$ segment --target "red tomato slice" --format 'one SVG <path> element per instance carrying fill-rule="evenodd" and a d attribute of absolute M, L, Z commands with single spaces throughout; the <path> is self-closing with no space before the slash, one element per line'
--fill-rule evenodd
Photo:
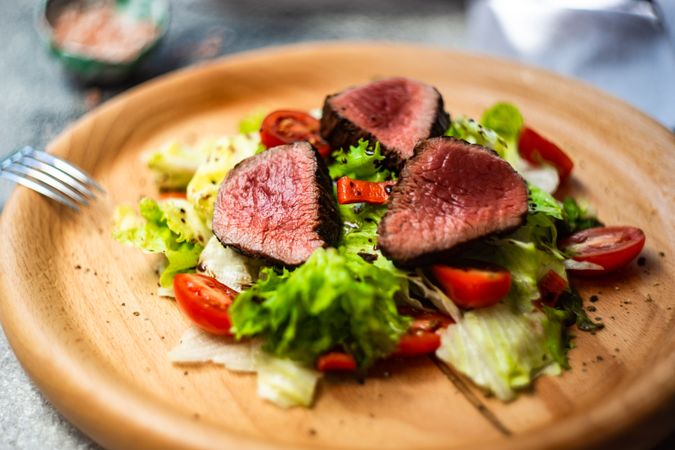
<path fill-rule="evenodd" d="M 271 113 L 264 118 L 260 131 L 261 141 L 264 146 L 268 148 L 300 141 L 307 141 L 314 146 L 323 157 L 329 156 L 331 151 L 330 146 L 321 138 L 319 130 L 320 126 L 319 121 L 310 115 L 302 111 L 286 110 L 278 110 Z"/>
<path fill-rule="evenodd" d="M 324 354 L 317 359 L 316 368 L 322 372 L 336 371 L 345 372 L 351 372 L 356 370 L 357 366 L 355 359 L 347 353 L 335 351 Z"/>
<path fill-rule="evenodd" d="M 424 355 L 434 352 L 441 346 L 441 337 L 438 333 L 429 331 L 412 331 L 412 330 L 402 336 L 394 353 L 393 356 L 401 356 L 408 357 Z"/>
<path fill-rule="evenodd" d="M 187 318 L 200 328 L 210 333 L 220 335 L 227 335 L 230 331 L 231 322 L 227 311 L 236 296 L 237 292 L 222 284 L 213 278 L 198 274 L 179 274 L 175 276 L 173 284 L 174 292 L 179 308 Z"/>
<path fill-rule="evenodd" d="M 548 306 L 553 306 L 557 303 L 558 298 L 567 288 L 567 283 L 565 279 L 552 270 L 550 270 L 538 281 L 538 286 L 542 303 Z"/>
<path fill-rule="evenodd" d="M 600 227 L 583 230 L 573 234 L 560 243 L 560 248 L 571 255 L 574 260 L 596 264 L 600 266 L 605 270 L 590 270 L 576 269 L 568 271 L 577 275 L 588 276 L 603 275 L 625 266 L 639 254 L 644 246 L 646 238 L 642 230 L 636 227 L 622 226 L 614 226 L 610 227 Z"/>
<path fill-rule="evenodd" d="M 479 308 L 492 306 L 508 294 L 511 284 L 511 277 L 509 272 L 503 268 L 481 269 L 462 267 L 453 267 L 442 265 L 433 265 L 430 270 L 444 292 L 459 306 L 463 308 Z"/>
<path fill-rule="evenodd" d="M 518 144 L 519 154 L 531 164 L 540 165 L 543 161 L 554 166 L 558 172 L 561 181 L 564 181 L 570 174 L 574 165 L 572 161 L 563 150 L 553 143 L 540 135 L 533 130 L 525 126 L 521 131 Z"/>

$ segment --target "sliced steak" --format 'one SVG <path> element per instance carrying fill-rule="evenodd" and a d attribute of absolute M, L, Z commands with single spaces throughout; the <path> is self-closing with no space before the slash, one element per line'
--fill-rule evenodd
<path fill-rule="evenodd" d="M 398 77 L 380 80 L 358 87 L 354 87 L 327 97 L 324 103 L 320 130 L 322 135 L 335 149 L 357 144 L 359 139 L 379 141 L 383 152 L 388 158 L 389 166 L 398 167 L 412 156 L 415 145 L 421 140 L 431 137 L 443 135 L 449 125 L 449 115 L 445 112 L 442 96 L 434 87 L 411 79 Z"/>
<path fill-rule="evenodd" d="M 489 149 L 452 138 L 440 137 L 424 141 L 417 146 L 414 157 L 410 159 L 402 171 L 399 181 L 389 201 L 389 209 L 378 227 L 378 244 L 385 255 L 400 265 L 407 265 L 428 260 L 434 254 L 446 251 L 459 244 L 493 233 L 509 230 L 521 225 L 528 210 L 528 192 L 525 182 L 511 166 Z"/>
<path fill-rule="evenodd" d="M 214 233 L 223 245 L 234 248 L 245 254 L 263 257 L 273 262 L 288 265 L 298 265 L 305 261 L 317 248 L 333 245 L 338 241 L 340 227 L 339 216 L 328 172 L 323 160 L 308 142 L 298 142 L 293 144 L 279 146 L 242 161 L 231 171 L 220 186 L 214 212 L 212 227 Z"/>

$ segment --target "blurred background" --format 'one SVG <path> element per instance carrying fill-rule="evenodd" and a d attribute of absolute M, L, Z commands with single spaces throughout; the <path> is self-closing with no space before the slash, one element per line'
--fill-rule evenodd
<path fill-rule="evenodd" d="M 630 103 L 670 129 L 675 129 L 675 0 L 454 0 L 427 0 L 416 2 L 404 0 L 228 0 L 174 0 L 171 5 L 169 26 L 154 52 L 150 53 L 128 77 L 112 82 L 102 82 L 90 77 L 85 83 L 64 69 L 64 59 L 50 55 L 48 44 L 50 37 L 43 20 L 46 2 L 62 6 L 66 1 L 4 1 L 0 2 L 0 26 L 4 40 L 0 48 L 0 124 L 0 158 L 26 144 L 42 149 L 69 124 L 108 99 L 144 81 L 176 69 L 242 51 L 273 45 L 322 40 L 377 40 L 413 42 L 444 48 L 480 52 L 539 66 L 586 81 Z M 0 448 L 42 448 L 81 449 L 98 447 L 59 416 L 33 386 L 21 369 L 1 332 L 0 335 Z M 13 187 L 10 183 L 0 180 L 0 209 Z M 658 449 L 675 448 L 675 436 L 671 438 Z"/>

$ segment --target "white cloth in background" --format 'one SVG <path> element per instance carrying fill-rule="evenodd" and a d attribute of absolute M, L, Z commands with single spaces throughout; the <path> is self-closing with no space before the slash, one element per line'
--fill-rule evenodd
<path fill-rule="evenodd" d="M 675 42 L 671 42 L 667 36 L 675 36 L 672 22 L 665 27 L 662 18 L 675 17 L 675 0 L 657 0 L 658 17 L 650 2 L 634 0 L 475 0 L 470 5 L 468 13 L 468 44 L 473 50 L 518 60 L 582 79 L 628 102 L 647 113 L 671 129 L 675 129 Z"/>

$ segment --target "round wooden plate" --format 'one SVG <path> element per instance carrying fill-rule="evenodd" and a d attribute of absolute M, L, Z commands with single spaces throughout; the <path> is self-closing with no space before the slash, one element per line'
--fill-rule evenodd
<path fill-rule="evenodd" d="M 615 444 L 621 447 L 646 446 L 671 428 L 675 389 L 675 295 L 672 284 L 675 255 L 674 208 L 675 136 L 640 112 L 583 84 L 541 71 L 488 58 L 417 47 L 382 44 L 313 44 L 248 53 L 166 76 L 121 95 L 77 122 L 54 141 L 49 150 L 83 167 L 104 184 L 109 194 L 78 215 L 19 186 L 2 213 L 0 259 L 0 312 L 5 332 L 22 365 L 53 404 L 78 427 L 104 446 L 115 448 L 263 448 L 280 447 L 389 449 L 408 448 L 579 448 Z M 188 326 L 171 301 L 156 297 L 155 259 L 118 244 L 111 237 L 111 216 L 115 204 L 136 202 L 143 195 L 157 196 L 150 174 L 139 158 L 142 152 L 173 138 L 190 143 L 201 137 L 234 132 L 238 119 L 255 109 L 289 108 L 308 109 L 320 106 L 325 95 L 372 78 L 393 75 L 414 77 L 436 86 L 444 96 L 449 112 L 476 117 L 496 100 L 515 102 L 531 125 L 566 149 L 577 164 L 570 190 L 598 207 L 599 216 L 608 224 L 632 224 L 646 230 L 645 265 L 635 264 L 606 280 L 578 284 L 584 296 L 599 295 L 591 316 L 601 317 L 607 327 L 595 335 L 580 332 L 570 356 L 572 371 L 538 380 L 533 391 L 506 405 L 485 396 L 463 378 L 442 372 L 430 359 L 410 360 L 405 366 L 392 364 L 360 384 L 350 379 L 333 379 L 323 383 L 313 409 L 282 410 L 256 397 L 254 376 L 236 375 L 216 366 L 171 366 L 166 355 Z"/>

